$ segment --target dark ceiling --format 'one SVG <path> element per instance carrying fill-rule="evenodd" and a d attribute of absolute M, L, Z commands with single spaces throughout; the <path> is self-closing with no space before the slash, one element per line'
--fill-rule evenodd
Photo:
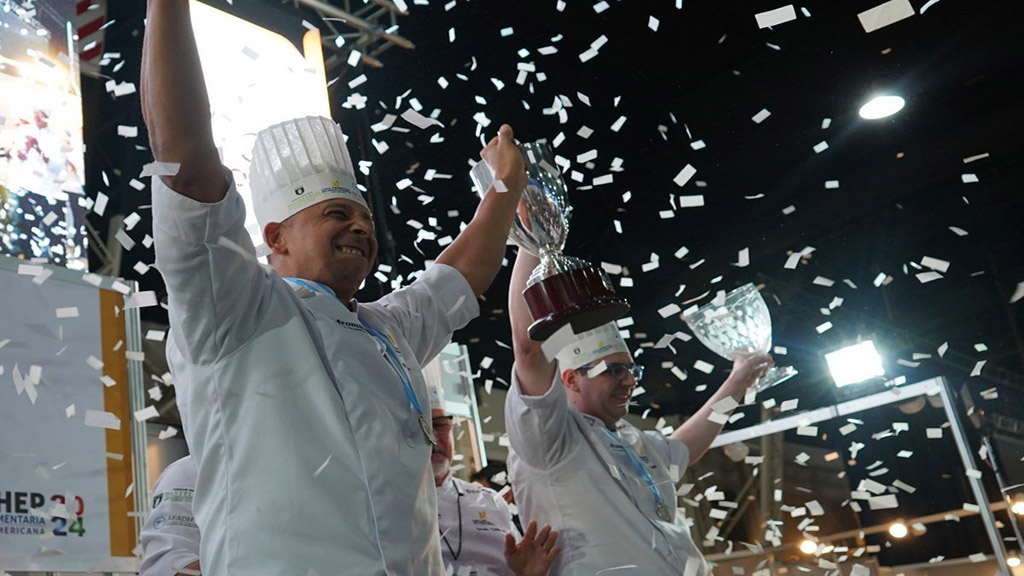
<path fill-rule="evenodd" d="M 466 174 L 481 145 L 474 115 L 482 111 L 493 123 L 483 131 L 490 138 L 501 122 L 511 123 L 522 141 L 566 135 L 557 151 L 586 176 L 582 184 L 569 181 L 574 212 L 567 254 L 623 266 L 635 285 L 618 290 L 633 303 L 632 343 L 649 369 L 639 409 L 653 408 L 652 415 L 690 414 L 706 400 L 730 366 L 694 340 L 658 350 L 647 347 L 667 333 L 688 331 L 679 317 L 660 317 L 659 308 L 751 282 L 762 285 L 773 316 L 775 344 L 789 349 L 777 362 L 796 366 L 802 374 L 764 396 L 800 400 L 802 409 L 831 404 L 843 395 L 833 387 L 821 354 L 864 338 L 874 338 L 884 357 L 887 375 L 913 382 L 941 374 L 974 394 L 998 385 L 998 399 L 981 401 L 980 408 L 1012 417 L 1024 396 L 1024 302 L 1009 303 L 1024 276 L 1023 107 L 1017 79 L 1024 64 L 1022 12 L 1011 2 L 929 2 L 926 12 L 866 34 L 856 15 L 880 3 L 875 0 L 797 4 L 797 20 L 759 31 L 754 14 L 779 7 L 779 2 L 671 2 L 615 3 L 599 14 L 590 2 L 571 2 L 560 12 L 554 2 L 435 2 L 411 7 L 398 32 L 416 44 L 415 51 L 393 49 L 380 56 L 384 69 L 330 70 L 334 114 L 351 137 L 352 155 L 375 162 L 366 184 L 386 204 L 396 206 L 379 228 L 394 249 L 381 254 L 404 277 L 441 251 L 435 242 L 419 242 L 407 221 L 437 217 L 439 237 L 455 233 L 477 205 Z M 110 212 L 143 211 L 135 237 L 148 230 L 148 190 L 139 194 L 126 184 L 150 159 L 144 147 L 114 136 L 116 124 L 141 124 L 137 100 L 112 99 L 95 83 L 86 85 L 89 190 L 111 195 Z M 508 273 L 505 269 L 485 297 L 482 317 L 457 335 L 476 363 L 489 356 L 495 361 L 477 380 L 506 381 L 511 364 L 506 308 Z M 111 4 L 108 50 L 121 52 L 127 63 L 114 77 L 137 82 L 144 2 Z M 287 3 L 219 0 L 210 3 L 264 21 L 292 39 L 316 16 Z M 440 116 L 444 129 L 369 131 L 387 113 L 402 113 L 412 97 Z M 859 106 L 879 91 L 902 95 L 907 107 L 891 118 L 871 122 L 858 117 Z M 951 263 L 943 278 L 923 284 L 915 276 L 925 255 Z M 365 110 L 344 110 L 349 81 L 364 72 L 369 80 L 355 90 L 369 98 Z M 676 209 L 668 220 L 659 217 L 679 195 L 704 194 L 704 207 Z M 122 274 L 133 279 L 135 261 L 153 262 L 152 253 L 137 245 L 122 264 Z M 524 86 L 515 82 L 519 62 L 533 63 L 545 79 L 532 72 Z M 584 63 L 577 56 L 603 35 L 608 38 L 596 57 Z M 567 101 L 567 122 L 544 112 L 560 96 Z M 815 248 L 796 269 L 783 268 L 790 253 Z M 681 189 L 672 180 L 689 163 L 697 174 Z M 144 289 L 162 290 L 156 270 L 141 278 Z M 700 358 L 717 366 L 710 377 L 690 368 Z M 597 149 L 593 169 L 576 163 L 576 155 Z M 148 321 L 167 322 L 161 309 L 148 309 Z M 749 249 L 749 267 L 734 266 L 742 249 Z M 591 187 L 594 178 L 612 173 L 614 183 Z M 667 369 L 673 364 L 690 375 L 682 382 Z M 914 353 L 931 354 L 916 367 L 907 365 Z M 381 286 L 370 281 L 364 300 L 382 292 Z M 763 108 L 772 114 L 760 124 L 750 119 Z M 378 156 L 370 137 L 391 145 Z M 454 177 L 426 181 L 427 169 Z M 872 284 L 879 273 L 892 277 L 882 288 Z M 852 395 L 884 387 L 878 383 L 859 387 Z M 113 176 L 109 189 L 99 178 L 100 169 Z M 411 178 L 415 188 L 396 189 L 402 178 Z M 980 360 L 987 360 L 978 377 L 968 376 Z M 660 266 L 646 273 L 640 267 L 656 258 Z M 609 128 L 621 116 L 628 118 L 619 132 Z M 829 288 L 813 282 L 818 276 L 835 281 Z M 576 135 L 584 125 L 594 131 L 588 139 Z M 545 45 L 558 48 L 552 56 L 537 53 Z M 660 21 L 657 33 L 647 26 L 651 15 Z M 683 245 L 690 250 L 681 261 L 673 255 Z M 815 328 L 828 320 L 834 327 L 820 334 Z M 976 174 L 977 183 L 963 183 L 962 174 Z M 844 303 L 824 315 L 835 296 Z M 760 417 L 756 405 L 742 424 Z M 914 441 L 925 451 L 923 427 Z M 621 171 L 610 171 L 614 158 L 621 158 Z M 819 154 L 812 149 L 823 140 L 829 146 Z M 1015 463 L 1024 455 L 1013 452 L 1004 458 Z M 926 2 L 912 0 L 918 13 Z"/>

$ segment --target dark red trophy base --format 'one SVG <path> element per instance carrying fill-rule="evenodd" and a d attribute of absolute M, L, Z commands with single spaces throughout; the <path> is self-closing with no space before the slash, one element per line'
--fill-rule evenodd
<path fill-rule="evenodd" d="M 618 296 L 604 284 L 603 277 L 599 269 L 591 265 L 546 278 L 526 289 L 523 294 L 534 321 L 528 329 L 529 337 L 536 341 L 544 341 L 569 322 L 577 334 L 600 326 L 623 317 L 629 312 L 630 306 L 624 298 Z"/>

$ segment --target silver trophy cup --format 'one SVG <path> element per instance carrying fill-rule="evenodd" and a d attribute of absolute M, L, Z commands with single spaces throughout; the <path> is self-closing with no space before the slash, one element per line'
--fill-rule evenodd
<path fill-rule="evenodd" d="M 732 360 L 741 356 L 760 354 L 767 354 L 771 348 L 772 336 L 771 318 L 766 304 L 760 293 L 753 284 L 748 283 L 728 293 L 724 303 L 712 302 L 700 307 L 697 311 L 683 318 L 700 342 L 721 357 Z M 798 373 L 793 367 L 782 367 L 774 366 L 752 386 L 759 392 L 785 381 Z"/>
<path fill-rule="evenodd" d="M 592 329 L 622 317 L 630 311 L 628 302 L 614 293 L 610 281 L 604 271 L 580 259 L 562 253 L 568 235 L 570 207 L 565 183 L 554 163 L 553 151 L 546 141 L 519 144 L 525 160 L 528 179 L 509 238 L 520 247 L 540 258 L 540 263 L 531 274 L 523 294 L 534 321 L 529 328 L 530 339 L 544 341 L 568 322 L 576 333 Z M 486 162 L 481 160 L 469 174 L 482 197 L 494 184 L 494 176 Z"/>

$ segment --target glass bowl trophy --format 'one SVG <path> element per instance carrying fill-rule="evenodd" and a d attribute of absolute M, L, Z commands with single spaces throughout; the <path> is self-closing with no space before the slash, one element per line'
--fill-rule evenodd
<path fill-rule="evenodd" d="M 732 360 L 738 357 L 759 354 L 767 354 L 771 348 L 772 336 L 771 319 L 767 305 L 757 288 L 752 284 L 748 283 L 726 294 L 724 303 L 712 301 L 691 314 L 686 315 L 684 319 L 699 341 L 721 357 Z M 798 373 L 793 367 L 782 367 L 774 366 L 753 385 L 754 391 L 760 392 L 787 380 Z"/>
<path fill-rule="evenodd" d="M 528 182 L 519 205 L 509 238 L 521 248 L 540 258 L 540 263 L 532 272 L 523 295 L 534 321 L 528 329 L 530 339 L 544 341 L 565 324 L 570 324 L 575 334 L 587 331 L 625 316 L 630 308 L 628 302 L 615 294 L 608 276 L 602 269 L 580 259 L 562 254 L 567 236 L 570 209 L 565 182 L 554 164 L 554 154 L 547 141 L 519 143 L 526 166 Z M 482 197 L 494 183 L 494 175 L 485 161 L 479 161 L 469 174 Z"/>

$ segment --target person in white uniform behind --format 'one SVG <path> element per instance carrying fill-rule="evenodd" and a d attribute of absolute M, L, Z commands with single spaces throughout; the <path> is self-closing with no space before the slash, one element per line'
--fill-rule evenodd
<path fill-rule="evenodd" d="M 444 393 L 439 383 L 429 382 L 428 386 L 433 428 L 438 441 L 433 450 L 431 458 L 438 500 L 438 519 L 444 564 L 454 576 L 545 576 L 562 549 L 556 545 L 558 534 L 546 525 L 539 530 L 536 522 L 530 523 L 521 539 L 517 542 L 518 530 L 513 523 L 511 510 L 507 502 L 495 491 L 475 483 L 463 481 L 451 473 L 454 443 L 452 418 L 444 408 Z"/>
<path fill-rule="evenodd" d="M 513 213 L 526 182 L 523 160 L 507 124 L 481 153 L 508 191 L 488 190 L 467 227 L 412 284 L 370 304 L 357 303 L 353 296 L 375 265 L 377 250 L 372 214 L 358 190 L 342 130 L 328 118 L 301 118 L 273 126 L 257 134 L 249 176 L 255 213 L 270 253 L 270 268 L 260 265 L 244 225 L 245 209 L 230 172 L 221 165 L 213 140 L 208 100 L 186 0 L 149 0 L 141 79 L 143 111 L 155 160 L 177 165 L 151 180 L 156 264 L 167 286 L 171 327 L 167 359 L 177 379 L 178 403 L 187 415 L 184 431 L 198 471 L 193 513 L 201 534 L 201 568 L 210 576 L 329 576 L 343 572 L 363 576 L 436 576 L 443 575 L 430 453 L 434 441 L 421 366 L 437 354 L 456 331 L 478 314 L 477 297 L 488 287 L 500 267 Z"/>
<path fill-rule="evenodd" d="M 522 295 L 527 279 L 539 260 L 524 250 L 519 250 L 509 289 L 509 305 L 515 359 L 511 388 L 506 400 L 506 424 L 510 442 L 509 469 L 522 519 L 549 524 L 559 531 L 564 552 L 551 569 L 552 576 L 589 576 L 614 568 L 615 574 L 707 576 L 711 572 L 691 537 L 683 515 L 677 511 L 675 487 L 686 467 L 700 458 L 723 427 L 708 420 L 713 405 L 727 397 L 737 400 L 773 363 L 768 355 L 737 359 L 728 378 L 699 411 L 667 437 L 658 432 L 642 433 L 623 419 L 633 390 L 642 376 L 614 322 L 581 334 L 557 355 L 557 362 L 546 358 L 539 343 L 530 340 L 527 331 L 532 319 Z"/>
<path fill-rule="evenodd" d="M 200 532 L 194 521 L 192 505 L 196 482 L 196 470 L 191 456 L 185 456 L 167 466 L 154 484 L 151 509 L 139 536 L 142 549 L 142 555 L 139 576 L 195 576 L 201 574 L 199 558 Z"/>

